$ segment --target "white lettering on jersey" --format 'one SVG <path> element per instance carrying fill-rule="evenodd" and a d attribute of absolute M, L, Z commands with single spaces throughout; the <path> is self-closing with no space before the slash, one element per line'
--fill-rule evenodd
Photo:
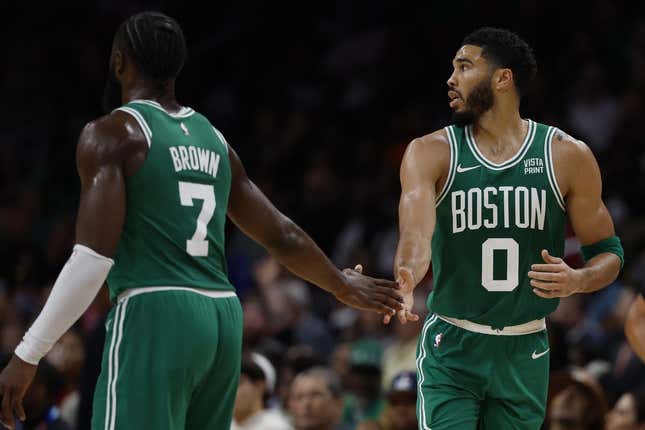
<path fill-rule="evenodd" d="M 544 230 L 545 225 L 547 198 L 546 190 L 521 186 L 517 187 L 508 186 L 494 187 L 490 186 L 482 189 L 476 187 L 466 190 L 458 190 L 451 192 L 452 232 L 454 234 L 469 230 L 477 230 L 481 228 L 492 229 L 497 228 L 502 221 L 499 214 L 503 220 L 503 228 L 514 227 L 524 229 Z"/>
<path fill-rule="evenodd" d="M 185 146 L 181 146 L 177 148 L 179 151 L 182 164 L 182 170 L 190 170 L 190 166 L 189 161 L 188 152 Z"/>
<path fill-rule="evenodd" d="M 498 189 L 503 193 L 503 197 L 504 211 L 503 210 L 504 218 L 504 228 L 509 228 L 510 225 L 509 220 L 508 194 L 508 193 L 513 190 L 513 187 L 509 186 L 503 186 Z"/>
<path fill-rule="evenodd" d="M 199 169 L 199 165 L 198 160 L 196 148 L 193 146 L 189 146 L 188 150 L 189 154 L 190 162 L 192 171 L 193 170 L 197 170 Z"/>
<path fill-rule="evenodd" d="M 475 230 L 480 228 L 482 223 L 482 196 L 481 189 L 477 188 L 472 188 L 467 192 L 468 202 L 468 228 L 471 230 Z"/>
<path fill-rule="evenodd" d="M 524 175 L 539 174 L 544 174 L 544 162 L 542 158 L 537 158 L 529 158 L 524 161 Z"/>
<path fill-rule="evenodd" d="M 529 192 L 526 187 L 515 187 L 515 225 L 519 228 L 523 229 L 528 227 L 530 222 L 529 217 L 529 198 L 528 200 Z"/>
<path fill-rule="evenodd" d="M 464 231 L 466 227 L 465 200 L 465 195 L 464 191 L 460 190 L 451 193 L 452 207 L 452 217 L 453 233 L 458 233 Z"/>
<path fill-rule="evenodd" d="M 495 204 L 490 203 L 490 195 L 497 196 L 497 189 L 494 187 L 486 187 L 484 190 L 484 208 L 491 211 L 491 217 L 484 219 L 484 227 L 489 228 L 493 228 L 497 226 L 498 209 Z"/>
<path fill-rule="evenodd" d="M 214 177 L 216 177 L 218 169 L 220 158 L 219 154 L 217 154 L 213 152 L 211 152 L 209 168 L 208 172 Z"/>
<path fill-rule="evenodd" d="M 178 172 L 182 170 L 182 165 L 179 154 L 176 148 L 174 147 L 170 147 L 169 149 L 172 159 L 175 171 Z"/>
<path fill-rule="evenodd" d="M 169 151 L 175 172 L 180 172 L 185 170 L 202 172 L 210 175 L 214 178 L 216 178 L 218 171 L 220 159 L 220 155 L 207 149 L 197 147 L 190 145 L 185 146 L 169 147 Z"/>
<path fill-rule="evenodd" d="M 536 229 L 536 221 L 538 230 L 543 230 L 545 221 L 546 205 L 546 190 L 542 189 L 538 197 L 538 190 L 534 188 L 531 188 L 531 229 Z"/>

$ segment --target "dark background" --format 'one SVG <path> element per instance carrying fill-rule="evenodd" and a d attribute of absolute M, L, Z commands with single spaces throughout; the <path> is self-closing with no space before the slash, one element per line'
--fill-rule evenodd
<path fill-rule="evenodd" d="M 558 1 L 476 2 L 457 1 L 427 2 L 424 6 L 375 0 L 286 3 L 257 1 L 204 4 L 184 2 L 103 0 L 94 2 L 66 2 L 66 6 L 8 1 L 0 5 L 2 59 L 0 81 L 0 340 L 3 353 L 10 353 L 38 309 L 74 245 L 74 221 L 79 188 L 74 159 L 76 140 L 83 125 L 101 114 L 100 105 L 112 38 L 119 23 L 132 13 L 149 9 L 163 11 L 180 21 L 188 41 L 189 59 L 177 84 L 178 100 L 206 115 L 240 155 L 250 175 L 279 208 L 305 228 L 340 267 L 362 261 L 368 272 L 389 277 L 396 239 L 396 211 L 399 190 L 398 167 L 408 141 L 446 125 L 450 118 L 445 83 L 451 71 L 451 59 L 466 34 L 483 25 L 501 26 L 518 32 L 535 50 L 539 68 L 537 83 L 522 105 L 522 116 L 557 126 L 588 143 L 602 168 L 605 199 L 626 249 L 626 265 L 618 282 L 600 293 L 566 299 L 551 319 L 553 371 L 605 363 L 603 372 L 593 368 L 611 403 L 619 394 L 643 381 L 644 372 L 623 340 L 622 325 L 626 308 L 645 281 L 643 262 L 645 163 L 645 8 L 641 2 L 594 0 L 582 3 Z M 247 347 L 287 350 L 301 344 L 296 336 L 303 312 L 315 320 L 328 345 L 314 352 L 317 360 L 327 362 L 338 345 L 370 335 L 388 345 L 395 329 L 366 329 L 359 314 L 347 326 L 336 323 L 342 313 L 329 297 L 304 284 L 294 287 L 294 303 L 306 309 L 285 326 L 247 322 Z M 266 295 L 266 284 L 298 282 L 283 273 L 273 273 L 263 252 L 231 228 L 228 242 L 230 273 L 251 319 L 276 312 Z M 104 302 L 95 304 L 72 333 L 83 346 L 85 361 L 97 364 L 92 351 L 100 347 L 99 323 L 107 308 Z M 570 264 L 579 263 L 575 238 L 567 240 Z M 67 375 L 67 393 L 77 389 L 79 375 Z"/>

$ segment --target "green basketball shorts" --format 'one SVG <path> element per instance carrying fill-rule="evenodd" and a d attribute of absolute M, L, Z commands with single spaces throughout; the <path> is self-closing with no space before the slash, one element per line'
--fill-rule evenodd
<path fill-rule="evenodd" d="M 127 297 L 111 310 L 106 323 L 107 330 L 102 362 L 102 368 L 96 387 L 93 407 L 92 430 L 123 430 L 128 429 L 182 430 L 229 429 L 240 374 L 242 334 L 242 311 L 238 297 L 210 297 L 191 290 L 168 290 L 148 292 Z"/>
<path fill-rule="evenodd" d="M 533 333 L 512 336 L 477 333 L 442 320 L 434 313 L 425 320 L 417 351 L 418 386 L 417 413 L 420 430 L 538 430 L 543 423 L 546 406 L 549 372 L 549 348 L 546 330 Z"/>

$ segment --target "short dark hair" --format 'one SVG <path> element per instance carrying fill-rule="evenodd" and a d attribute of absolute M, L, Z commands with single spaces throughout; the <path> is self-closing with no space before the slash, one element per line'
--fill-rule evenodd
<path fill-rule="evenodd" d="M 489 61 L 502 68 L 508 68 L 512 70 L 515 85 L 520 96 L 526 94 L 537 72 L 537 63 L 532 48 L 519 36 L 515 33 L 506 29 L 488 27 L 484 27 L 476 30 L 464 38 L 462 45 L 474 45 L 482 48 L 482 55 Z"/>
<path fill-rule="evenodd" d="M 252 382 L 256 383 L 261 381 L 266 383 L 266 377 L 261 367 L 254 361 L 250 355 L 243 357 L 241 367 L 241 375 L 244 375 L 249 378 Z"/>
<path fill-rule="evenodd" d="M 320 366 L 316 366 L 299 373 L 296 378 L 306 377 L 313 378 L 318 378 L 324 380 L 327 388 L 335 399 L 343 396 L 343 388 L 339 376 L 331 368 Z"/>
<path fill-rule="evenodd" d="M 175 20 L 161 13 L 155 12 L 143 12 L 131 16 L 121 24 L 115 36 L 115 41 L 118 47 L 125 50 L 136 64 L 144 75 L 154 80 L 163 82 L 177 77 L 184 65 L 187 54 L 186 43 L 182 29 Z"/>

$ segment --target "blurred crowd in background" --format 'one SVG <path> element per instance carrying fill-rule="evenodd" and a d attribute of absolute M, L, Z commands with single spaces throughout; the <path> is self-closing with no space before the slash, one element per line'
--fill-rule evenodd
<path fill-rule="evenodd" d="M 557 127 L 587 142 L 597 157 L 603 174 L 604 198 L 625 246 L 627 263 L 617 282 L 598 293 L 564 299 L 548 321 L 551 344 L 552 391 L 545 429 L 645 429 L 645 366 L 637 360 L 622 334 L 626 311 L 645 278 L 645 8 L 641 2 L 598 0 L 584 2 L 528 1 L 501 3 L 452 0 L 407 8 L 399 2 L 372 0 L 289 3 L 253 1 L 218 4 L 214 12 L 205 13 L 204 5 L 162 1 L 102 0 L 29 8 L 13 0 L 1 4 L 4 61 L 0 73 L 0 255 L 0 354 L 7 358 L 40 308 L 74 244 L 74 223 L 79 187 L 75 166 L 75 141 L 83 125 L 99 115 L 112 37 L 119 23 L 133 12 L 158 9 L 178 19 L 188 39 L 189 60 L 176 86 L 179 100 L 206 115 L 222 131 L 243 160 L 250 176 L 280 209 L 302 226 L 341 268 L 361 263 L 369 274 L 390 278 L 397 237 L 398 167 L 408 141 L 446 125 L 450 119 L 445 82 L 451 72 L 451 60 L 464 35 L 482 25 L 504 26 L 520 33 L 535 49 L 540 70 L 536 85 L 523 104 L 522 115 Z M 289 274 L 239 231 L 230 226 L 227 245 L 230 277 L 243 303 L 245 361 L 235 413 L 237 429 L 415 429 L 415 351 L 421 324 L 383 326 L 378 315 L 354 311 L 336 303 L 333 298 Z M 25 402 L 30 419 L 22 429 L 88 429 L 91 400 L 103 345 L 105 316 L 111 305 L 104 290 L 78 324 L 49 353 Z M 425 298 L 433 286 L 430 274 L 417 289 L 416 309 L 423 314 Z M 567 239 L 567 261 L 573 265 L 582 264 L 574 235 Z"/>

